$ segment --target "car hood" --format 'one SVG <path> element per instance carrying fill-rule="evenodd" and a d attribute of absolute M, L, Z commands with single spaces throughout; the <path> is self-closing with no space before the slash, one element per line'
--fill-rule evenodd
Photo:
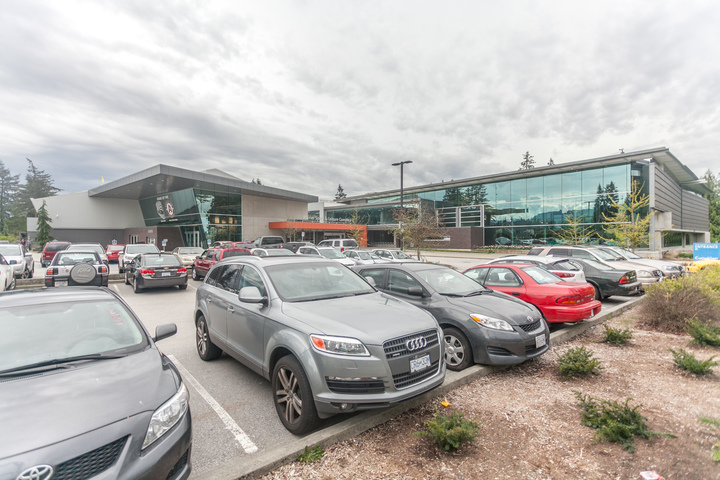
<path fill-rule="evenodd" d="M 381 293 L 369 294 L 333 299 L 299 302 L 285 302 L 282 307 L 283 313 L 307 325 L 309 333 L 351 337 L 371 345 L 380 345 L 386 340 L 429 329 L 439 327 L 432 315 L 408 303 Z"/>
<path fill-rule="evenodd" d="M 22 255 L 4 255 L 5 260 L 9 263 L 10 263 L 10 261 L 14 260 L 18 263 L 22 263 L 25 257 Z"/>
<path fill-rule="evenodd" d="M 658 270 L 659 268 L 640 263 L 634 261 L 626 260 L 617 260 L 613 261 L 606 261 L 604 262 L 616 269 L 620 269 L 651 272 L 654 270 Z"/>
<path fill-rule="evenodd" d="M 57 370 L 34 376 L 5 379 L 0 378 L 0 397 L 2 401 L 0 412 L 0 424 L 5 432 L 15 432 L 11 435 L 0 435 L 0 456 L 9 457 L 71 438 L 143 412 L 152 412 L 174 394 L 179 386 L 179 378 L 173 367 L 163 365 L 161 357 L 156 349 L 148 349 L 142 352 L 117 359 L 86 362 L 70 368 Z"/>
<path fill-rule="evenodd" d="M 508 321 L 517 325 L 524 325 L 536 320 L 541 316 L 536 308 L 526 302 L 514 298 L 506 294 L 495 291 L 483 293 L 472 297 L 443 297 L 454 307 L 460 309 L 465 310 L 467 314 L 480 314 Z M 528 321 L 528 316 L 532 317 L 532 321 Z"/>

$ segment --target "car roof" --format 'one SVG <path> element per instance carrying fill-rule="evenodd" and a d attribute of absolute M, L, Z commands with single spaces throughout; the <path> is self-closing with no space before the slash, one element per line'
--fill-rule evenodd
<path fill-rule="evenodd" d="M 243 263 L 267 266 L 272 265 L 290 263 L 315 263 L 319 262 L 328 263 L 334 265 L 339 264 L 335 260 L 320 258 L 313 256 L 296 255 L 280 256 L 265 256 L 263 257 L 250 255 L 252 256 L 246 256 L 230 257 L 217 264 L 232 264 Z"/>
<path fill-rule="evenodd" d="M 89 301 L 104 301 L 112 299 L 122 301 L 115 293 L 104 287 L 78 287 L 62 288 L 15 290 L 4 292 L 0 297 L 0 308 L 27 306 L 49 303 Z"/>

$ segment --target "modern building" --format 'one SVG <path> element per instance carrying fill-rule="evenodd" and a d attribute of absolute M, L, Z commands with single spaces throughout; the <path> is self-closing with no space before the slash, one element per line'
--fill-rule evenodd
<path fill-rule="evenodd" d="M 626 202 L 634 183 L 650 198 L 649 211 L 654 212 L 651 218 L 648 249 L 654 251 L 709 241 L 709 216 L 708 201 L 701 195 L 710 192 L 703 182 L 665 147 L 647 150 L 465 179 L 403 188 L 404 205 L 411 207 L 421 202 L 437 213 L 437 222 L 446 228 L 447 237 L 438 241 L 438 247 L 455 248 L 472 248 L 491 245 L 526 245 L 553 241 L 569 218 L 580 218 L 582 226 L 590 228 L 602 235 L 606 217 L 612 210 L 611 199 L 618 203 Z M 369 244 L 394 243 L 393 230 L 397 227 L 393 214 L 400 204 L 400 189 L 344 198 L 341 202 L 312 209 L 308 216 L 322 222 L 348 222 L 351 217 L 359 215 L 367 226 Z"/>
<path fill-rule="evenodd" d="M 198 172 L 160 164 L 120 179 L 106 183 L 88 191 L 35 199 L 31 200 L 36 210 L 45 202 L 50 217 L 53 237 L 72 242 L 91 241 L 103 244 L 154 243 L 160 247 L 164 240 L 167 251 L 178 246 L 206 246 L 218 240 L 238 241 L 252 239 L 262 235 L 283 235 L 283 230 L 270 228 L 270 222 L 283 222 L 295 218 L 306 219 L 309 203 L 318 201 L 318 197 L 244 181 L 219 170 Z M 37 235 L 37 218 L 28 218 L 28 234 L 32 239 Z"/>

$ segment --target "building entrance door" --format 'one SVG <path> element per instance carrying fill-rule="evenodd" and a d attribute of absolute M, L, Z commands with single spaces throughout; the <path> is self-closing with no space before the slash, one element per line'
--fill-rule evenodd
<path fill-rule="evenodd" d="M 201 247 L 201 238 L 200 231 L 196 228 L 191 229 L 189 228 L 183 228 L 183 233 L 185 246 L 194 247 Z"/>

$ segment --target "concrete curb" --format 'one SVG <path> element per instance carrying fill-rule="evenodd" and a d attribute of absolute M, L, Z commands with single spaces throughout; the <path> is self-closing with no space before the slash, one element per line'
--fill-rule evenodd
<path fill-rule="evenodd" d="M 510 368 L 509 366 L 483 366 L 477 365 L 458 372 L 448 371 L 444 382 L 441 386 L 432 391 L 391 408 L 378 411 L 366 411 L 352 416 L 343 421 L 294 440 L 286 444 L 261 453 L 242 456 L 228 462 L 204 478 L 211 480 L 228 480 L 257 478 L 282 465 L 296 460 L 298 455 L 304 453 L 305 447 L 313 447 L 319 445 L 324 448 L 351 438 L 387 421 L 412 408 L 442 396 L 455 389 L 490 374 Z M 592 319 L 552 332 L 550 336 L 550 345 L 555 346 L 583 333 L 592 327 L 621 314 L 635 306 L 644 297 L 637 297 L 605 310 Z"/>

